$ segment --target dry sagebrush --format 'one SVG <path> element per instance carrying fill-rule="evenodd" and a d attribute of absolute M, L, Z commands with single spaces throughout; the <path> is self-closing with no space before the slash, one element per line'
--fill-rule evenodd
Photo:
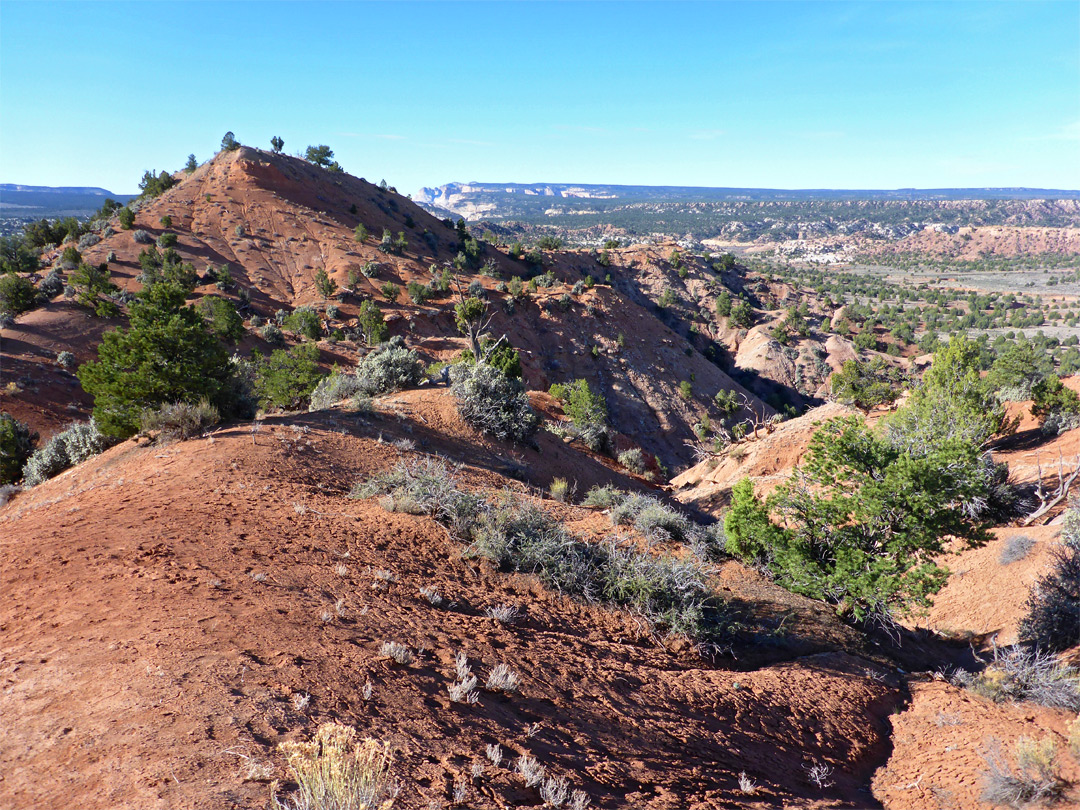
<path fill-rule="evenodd" d="M 319 727 L 313 739 L 307 742 L 284 742 L 279 747 L 298 786 L 297 792 L 283 801 L 277 797 L 278 783 L 273 784 L 271 790 L 271 805 L 273 810 L 383 810 L 391 807 L 396 791 L 391 771 L 393 756 L 389 745 L 373 739 L 361 739 L 353 728 L 337 723 L 326 723 Z"/>

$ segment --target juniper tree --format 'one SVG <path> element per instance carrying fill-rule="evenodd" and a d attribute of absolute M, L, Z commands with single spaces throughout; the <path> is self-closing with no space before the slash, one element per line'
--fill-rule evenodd
<path fill-rule="evenodd" d="M 767 566 L 779 584 L 794 592 L 835 603 L 839 615 L 861 620 L 907 613 L 930 604 L 930 598 L 944 585 L 948 572 L 936 562 L 948 539 L 955 538 L 976 546 L 986 542 L 988 520 L 975 516 L 969 505 L 989 497 L 987 480 L 978 474 L 980 455 L 976 445 L 960 439 L 947 440 L 916 458 L 868 430 L 856 416 L 826 422 L 814 435 L 804 461 L 791 478 L 764 501 L 757 498 L 748 480 L 734 487 L 732 507 L 725 520 L 728 553 Z"/>
<path fill-rule="evenodd" d="M 324 145 L 311 146 L 307 147 L 305 154 L 305 159 L 310 162 L 318 166 L 325 168 L 330 167 L 333 162 L 334 153 L 328 145 Z"/>
<path fill-rule="evenodd" d="M 106 332 L 98 349 L 98 359 L 81 366 L 78 375 L 85 391 L 94 397 L 93 419 L 103 434 L 122 438 L 132 435 L 139 429 L 141 412 L 175 402 L 197 403 L 204 398 L 224 413 L 231 411 L 230 390 L 231 369 L 227 352 L 207 328 L 203 318 L 190 306 L 185 305 L 186 290 L 171 283 L 163 282 L 146 287 L 130 305 L 130 327 Z"/>
<path fill-rule="evenodd" d="M 337 290 L 337 285 L 329 276 L 327 272 L 324 268 L 320 268 L 316 273 L 315 280 L 316 289 L 325 301 L 334 295 Z"/>

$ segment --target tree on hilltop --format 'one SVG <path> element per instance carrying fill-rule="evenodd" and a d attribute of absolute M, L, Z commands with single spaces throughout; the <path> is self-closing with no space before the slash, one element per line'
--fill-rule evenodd
<path fill-rule="evenodd" d="M 305 160 L 323 168 L 329 168 L 333 162 L 334 153 L 328 145 L 309 146 L 306 150 Z"/>
<path fill-rule="evenodd" d="M 156 175 L 150 170 L 146 170 L 144 174 L 139 186 L 141 192 L 140 196 L 150 198 L 157 197 L 179 182 L 167 171 L 163 170 Z"/>
<path fill-rule="evenodd" d="M 239 148 L 240 144 L 236 139 L 232 131 L 228 131 L 224 136 L 221 143 L 221 147 L 222 151 L 233 151 Z"/>
<path fill-rule="evenodd" d="M 271 143 L 273 153 L 279 153 L 283 150 L 284 143 L 283 139 L 276 135 L 271 138 Z"/>

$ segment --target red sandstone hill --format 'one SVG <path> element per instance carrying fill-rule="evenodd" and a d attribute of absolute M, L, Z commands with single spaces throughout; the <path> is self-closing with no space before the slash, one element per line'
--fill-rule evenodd
<path fill-rule="evenodd" d="M 582 537 L 595 541 L 615 531 L 607 514 L 543 497 L 554 478 L 566 478 L 582 493 L 596 483 L 643 490 L 617 463 L 541 432 L 535 449 L 485 440 L 462 422 L 446 389 L 428 387 L 380 398 L 372 416 L 337 408 L 228 425 L 191 441 L 163 446 L 130 440 L 0 505 L 0 718 L 0 806 L 15 808 L 260 808 L 268 805 L 269 779 L 289 779 L 278 743 L 309 738 L 320 723 L 338 719 L 395 747 L 400 808 L 448 807 L 462 783 L 471 808 L 540 807 L 544 801 L 511 767 L 525 753 L 587 794 L 595 808 L 805 807 L 979 808 L 987 743 L 1048 738 L 1065 751 L 1069 715 L 1027 704 L 995 704 L 935 674 L 969 655 L 967 643 L 1012 642 L 1024 599 L 1060 530 L 1054 515 L 1038 528 L 999 527 L 992 544 L 949 559 L 954 574 L 930 614 L 912 623 L 901 647 L 838 622 L 831 607 L 792 595 L 736 561 L 715 565 L 708 574 L 737 626 L 729 645 L 704 657 L 680 637 L 659 637 L 636 615 L 562 597 L 527 575 L 508 575 L 467 556 L 436 522 L 347 497 L 352 485 L 405 459 L 437 455 L 461 466 L 460 483 L 494 498 L 501 490 L 536 500 Z M 612 250 L 610 268 L 586 252 L 547 253 L 544 265 L 555 277 L 509 311 L 497 284 L 529 269 L 500 249 L 484 248 L 487 275 L 467 274 L 482 285 L 498 313 L 493 328 L 520 349 L 533 404 L 549 418 L 559 418 L 549 384 L 583 376 L 605 392 L 620 449 L 639 445 L 670 466 L 689 466 L 694 422 L 719 418 L 712 396 L 731 389 L 764 418 L 774 412 L 748 389 L 763 377 L 783 386 L 807 379 L 807 363 L 773 351 L 766 327 L 729 331 L 708 318 L 716 293 L 712 271 L 695 260 L 676 273 L 666 246 Z M 458 251 L 458 233 L 388 190 L 287 157 L 246 148 L 219 156 L 137 211 L 136 229 L 158 236 L 168 215 L 182 258 L 202 267 L 226 265 L 260 317 L 321 301 L 314 285 L 320 267 L 343 287 L 351 269 L 377 261 L 378 277 L 361 281 L 327 326 L 350 328 L 363 299 L 379 302 L 393 329 L 430 360 L 448 359 L 464 346 L 453 325 L 453 296 L 388 302 L 377 287 L 426 280 Z M 90 410 L 74 376 L 54 363 L 59 350 L 89 361 L 104 330 L 125 323 L 94 318 L 59 297 L 3 331 L 4 408 L 48 434 Z M 763 432 L 718 460 L 684 470 L 672 483 L 684 504 L 720 516 L 732 484 L 749 475 L 765 490 L 783 480 L 804 454 L 816 421 L 847 411 L 831 404 Z M 999 454 L 1018 481 L 1033 481 L 1044 458 L 1076 454 L 1078 430 L 1047 443 L 1029 423 Z M 451 703 L 447 689 L 460 651 L 482 677 L 500 663 L 522 675 L 520 694 L 483 693 L 477 705 Z M 118 230 L 83 252 L 89 262 L 106 261 L 119 287 L 136 292 L 140 250 L 133 231 Z M 323 365 L 356 363 L 364 346 L 320 341 Z M 1000 549 L 1022 531 L 1034 539 L 1028 557 L 1005 565 Z M 404 667 L 379 654 L 385 640 L 409 645 L 417 660 Z M 526 617 L 510 627 L 484 615 L 486 607 L 517 604 Z M 376 245 L 384 228 L 409 240 L 403 255 L 384 254 Z M 817 354 L 833 369 L 848 347 L 834 341 Z M 667 289 L 676 297 L 677 319 L 655 305 Z M 507 762 L 496 768 L 484 754 L 488 745 L 500 744 Z M 251 329 L 237 350 L 269 349 Z M 436 588 L 450 605 L 434 608 L 419 589 Z M 757 290 L 781 304 L 797 293 L 789 289 Z M 734 274 L 722 280 L 734 289 L 760 281 Z M 376 238 L 357 243 L 352 230 L 362 222 Z M 1075 763 L 1063 756 L 1063 776 L 1080 780 Z M 728 352 L 719 365 L 704 357 L 708 349 Z M 736 381 L 719 367 L 745 369 Z M 574 290 L 590 274 L 598 283 Z"/>
<path fill-rule="evenodd" d="M 452 293 L 416 306 L 404 293 L 408 281 L 426 282 L 459 252 L 458 233 L 402 196 L 346 174 L 330 172 L 295 158 L 245 147 L 219 155 L 161 195 L 140 204 L 132 230 L 119 230 L 83 252 L 85 260 L 98 264 L 114 253 L 109 265 L 114 283 L 131 293 L 140 289 L 138 255 L 146 246 L 135 241 L 137 230 L 157 238 L 165 229 L 178 235 L 177 252 L 201 272 L 208 265 L 227 265 L 237 286 L 251 296 L 249 313 L 269 318 L 278 310 L 323 303 L 315 288 L 316 271 L 323 269 L 343 289 L 351 272 L 372 261 L 380 265 L 375 279 L 362 276 L 355 292 L 339 302 L 339 316 L 326 322 L 329 329 L 353 326 L 360 303 L 368 298 L 380 304 L 394 334 L 401 334 L 429 360 L 448 359 L 465 345 L 454 325 Z M 491 332 L 505 335 L 521 353 L 528 388 L 545 391 L 551 383 L 584 377 L 607 395 L 611 424 L 671 468 L 689 459 L 685 443 L 694 438 L 690 427 L 704 415 L 721 418 L 711 399 L 720 390 L 733 390 L 761 412 L 773 412 L 657 317 L 647 297 L 628 294 L 638 273 L 631 262 L 649 260 L 654 268 L 664 264 L 659 250 L 627 256 L 627 267 L 600 267 L 589 253 L 547 253 L 544 268 L 554 274 L 555 284 L 535 290 L 507 313 L 506 294 L 495 290 L 498 280 L 530 275 L 530 266 L 489 245 L 483 247 L 484 274 L 463 273 L 463 281 L 482 283 L 497 313 Z M 102 332 L 119 324 L 90 317 L 60 296 L 44 308 L 25 314 L 2 336 L 6 375 L 23 391 L 5 391 L 1 407 L 49 434 L 74 417 L 86 417 L 89 402 L 80 395 L 73 376 L 55 366 L 56 352 L 71 350 L 80 362 L 91 359 Z M 322 344 L 325 365 L 356 363 L 363 346 L 346 341 Z M 405 234 L 409 246 L 399 256 L 377 249 L 383 230 Z M 256 346 L 270 350 L 252 329 L 238 347 L 243 354 Z M 389 281 L 401 289 L 397 301 L 389 302 L 378 290 Z M 573 290 L 590 272 L 601 281 L 590 289 Z M 361 223 L 372 237 L 357 243 L 353 231 Z M 684 400 L 678 386 L 692 380 L 693 396 Z M 196 289 L 196 295 L 220 294 L 211 283 Z M 159 224 L 165 215 L 171 218 L 170 229 Z"/>

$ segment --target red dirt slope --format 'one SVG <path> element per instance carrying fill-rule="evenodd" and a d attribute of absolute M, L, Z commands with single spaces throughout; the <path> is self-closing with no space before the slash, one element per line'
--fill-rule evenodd
<path fill-rule="evenodd" d="M 295 158 L 246 147 L 222 153 L 158 197 L 139 203 L 133 230 L 117 230 L 82 252 L 95 265 L 115 255 L 109 266 L 114 284 L 131 293 L 139 290 L 139 254 L 147 246 L 134 240 L 140 229 L 155 238 L 167 230 L 178 236 L 177 253 L 199 271 L 226 264 L 236 285 L 225 296 L 237 301 L 240 288 L 250 296 L 250 314 L 269 319 L 279 310 L 324 303 L 315 288 L 316 272 L 323 268 L 343 291 L 350 274 L 371 261 L 379 266 L 375 277 L 360 275 L 354 291 L 339 296 L 337 317 L 323 319 L 326 329 L 354 329 L 359 305 L 367 299 L 378 303 L 394 334 L 400 334 L 434 360 L 448 360 L 465 346 L 454 323 L 455 294 L 445 292 L 418 306 L 404 292 L 408 282 L 426 283 L 461 250 L 458 233 L 401 196 L 349 175 L 329 172 Z M 760 410 L 772 412 L 698 351 L 658 317 L 647 300 L 630 294 L 636 272 L 633 267 L 600 268 L 588 253 L 547 253 L 544 266 L 556 279 L 513 302 L 495 287 L 515 276 L 527 277 L 536 270 L 494 247 L 484 246 L 480 259 L 486 271 L 463 273 L 464 284 L 480 283 L 493 306 L 492 335 L 505 334 L 521 354 L 526 383 L 531 390 L 546 390 L 551 383 L 582 377 L 607 396 L 611 424 L 671 468 L 682 466 L 691 458 L 685 443 L 694 438 L 691 426 L 706 414 L 715 422 L 722 417 L 711 398 L 720 390 L 733 390 Z M 45 310 L 24 315 L 3 336 L 3 361 L 17 374 L 39 380 L 35 385 L 62 385 L 72 377 L 54 369 L 57 350 L 72 350 L 81 362 L 92 357 L 106 323 L 90 319 L 58 299 Z M 61 389 L 57 397 L 15 393 L 3 406 L 46 434 L 68 421 L 67 397 Z M 346 339 L 332 347 L 324 343 L 324 365 L 355 363 L 365 348 Z M 383 230 L 405 234 L 408 245 L 399 256 L 378 248 Z M 266 354 L 270 348 L 251 328 L 236 350 L 245 355 L 255 346 Z M 223 294 L 210 282 L 196 288 L 196 296 Z M 687 400 L 680 395 L 680 383 L 693 379 L 693 395 Z M 372 236 L 357 243 L 353 228 L 362 223 Z M 379 289 L 390 282 L 400 295 L 390 302 Z M 589 273 L 601 283 L 584 290 Z M 652 250 L 650 262 L 661 264 L 659 252 Z M 58 260 L 58 252 L 42 257 L 46 263 Z M 84 414 L 86 402 L 78 399 L 76 412 Z M 172 220 L 168 230 L 159 223 L 166 215 Z M 613 285 L 602 282 L 611 273 Z"/>
<path fill-rule="evenodd" d="M 240 425 L 191 442 L 160 447 L 128 442 L 15 498 L 0 510 L 3 658 L 0 664 L 0 708 L 7 729 L 0 755 L 0 803 L 5 807 L 163 808 L 264 807 L 268 785 L 247 779 L 285 776 L 275 743 L 309 736 L 320 721 L 339 719 L 396 745 L 404 809 L 447 804 L 455 780 L 468 780 L 470 807 L 540 806 L 540 798 L 505 766 L 469 777 L 489 743 L 500 743 L 510 762 L 526 751 L 588 793 L 596 807 L 703 808 L 759 806 L 870 807 L 869 778 L 888 752 L 886 716 L 899 697 L 892 675 L 873 662 L 817 644 L 818 652 L 785 660 L 798 645 L 772 644 L 708 662 L 682 644 L 659 644 L 635 618 L 558 597 L 524 576 L 506 576 L 460 556 L 460 551 L 429 518 L 386 513 L 376 503 L 345 498 L 352 483 L 414 452 L 402 440 L 467 461 L 462 479 L 471 486 L 516 486 L 492 471 L 509 448 L 476 441 L 434 394 L 384 401 L 384 415 L 364 421 L 340 411 L 267 419 L 259 432 Z M 506 663 L 524 678 L 520 696 L 484 693 L 478 706 L 451 704 L 447 692 L 457 651 L 465 652 L 482 678 L 496 663 Z M 609 531 L 606 518 L 589 510 L 551 505 L 587 534 Z M 485 606 L 516 603 L 528 612 L 522 624 L 507 628 L 482 615 Z M 417 652 L 417 662 L 403 668 L 379 656 L 379 645 L 394 639 Z M 813 787 L 804 770 L 816 762 L 831 767 L 835 786 Z M 554 471 L 553 445 L 518 459 Z M 436 610 L 417 591 L 435 586 L 453 605 Z M 578 477 L 603 480 L 611 474 L 580 460 Z M 859 645 L 851 632 L 834 624 L 833 635 L 851 650 Z M 759 786 L 752 796 L 738 791 L 742 770 Z"/>

